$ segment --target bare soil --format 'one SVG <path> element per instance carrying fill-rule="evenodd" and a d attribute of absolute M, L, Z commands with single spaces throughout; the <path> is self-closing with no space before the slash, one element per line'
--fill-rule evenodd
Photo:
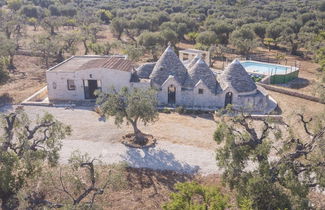
<path fill-rule="evenodd" d="M 131 133 L 122 137 L 121 142 L 123 144 L 129 147 L 136 148 L 146 148 L 154 146 L 156 144 L 156 140 L 153 135 L 143 134 L 143 132 L 140 138 L 142 138 L 142 144 L 140 144 L 136 142 L 137 140 L 135 134 Z"/>
<path fill-rule="evenodd" d="M 45 76 L 45 72 L 46 70 L 40 62 L 40 59 L 36 57 L 24 56 L 14 56 L 14 62 L 17 69 L 15 73 L 11 73 L 9 82 L 4 85 L 0 86 L 0 97 L 6 95 L 7 95 L 9 102 L 16 103 L 22 102 L 25 99 L 46 85 Z M 0 104 L 1 106 L 1 101 Z"/>

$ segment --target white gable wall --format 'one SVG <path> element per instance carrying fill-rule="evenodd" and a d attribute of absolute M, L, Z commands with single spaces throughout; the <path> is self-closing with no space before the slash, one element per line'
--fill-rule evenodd
<path fill-rule="evenodd" d="M 168 104 L 168 87 L 172 85 L 175 86 L 176 90 L 176 105 L 181 105 L 182 103 L 181 85 L 172 77 L 170 77 L 162 84 L 161 89 L 162 90 L 158 91 L 157 96 L 158 104 L 162 106 L 164 106 Z"/>

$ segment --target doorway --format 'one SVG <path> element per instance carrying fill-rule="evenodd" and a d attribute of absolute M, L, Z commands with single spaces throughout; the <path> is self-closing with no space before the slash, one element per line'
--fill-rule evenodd
<path fill-rule="evenodd" d="M 176 87 L 174 85 L 170 85 L 168 88 L 168 104 L 173 105 L 176 103 Z"/>
<path fill-rule="evenodd" d="M 96 99 L 96 98 L 95 94 L 94 94 L 97 89 L 99 89 L 98 82 L 97 80 L 84 80 L 84 85 L 85 99 Z"/>
<path fill-rule="evenodd" d="M 227 107 L 227 105 L 232 104 L 233 93 L 231 92 L 227 92 L 225 96 L 225 107 Z"/>

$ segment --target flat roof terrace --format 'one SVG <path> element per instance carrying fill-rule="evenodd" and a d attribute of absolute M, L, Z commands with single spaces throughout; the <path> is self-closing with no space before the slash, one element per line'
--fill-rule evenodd
<path fill-rule="evenodd" d="M 126 56 L 122 55 L 107 56 L 87 55 L 83 56 L 73 56 L 49 69 L 46 71 L 57 72 L 74 72 L 82 70 L 89 68 L 97 68 L 101 67 L 106 68 L 112 68 L 117 69 L 121 68 L 121 70 L 126 71 L 130 71 L 128 70 L 132 67 L 129 65 L 132 65 L 130 61 L 126 60 Z"/>

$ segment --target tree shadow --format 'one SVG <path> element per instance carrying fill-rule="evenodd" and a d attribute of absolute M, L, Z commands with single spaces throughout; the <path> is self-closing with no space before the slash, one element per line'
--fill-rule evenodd
<path fill-rule="evenodd" d="M 301 89 L 307 87 L 309 84 L 310 86 L 310 81 L 304 78 L 296 78 L 284 84 L 281 84 L 281 86 L 283 86 L 294 89 Z"/>
<path fill-rule="evenodd" d="M 200 166 L 193 166 L 175 159 L 175 155 L 163 149 L 157 149 L 157 147 L 150 147 L 152 148 L 137 149 L 129 148 L 123 158 L 131 167 L 138 168 L 149 168 L 154 170 L 167 171 L 175 171 L 179 173 L 190 174 L 195 174 L 199 170 Z"/>
<path fill-rule="evenodd" d="M 126 168 L 127 173 L 127 177 L 126 178 L 130 189 L 134 189 L 138 188 L 142 189 L 149 188 L 153 187 L 154 191 L 153 195 L 158 194 L 159 192 L 162 188 L 166 188 L 169 190 L 174 190 L 174 185 L 177 183 L 181 182 L 185 182 L 193 179 L 194 177 L 193 175 L 189 174 L 185 174 L 179 173 L 172 171 L 156 171 L 151 169 L 139 168 L 141 169 L 128 167 L 129 168 Z"/>
<path fill-rule="evenodd" d="M 0 95 L 0 111 L 4 112 L 12 109 L 12 104 L 14 100 L 13 99 L 8 93 L 3 93 L 5 94 Z"/>

